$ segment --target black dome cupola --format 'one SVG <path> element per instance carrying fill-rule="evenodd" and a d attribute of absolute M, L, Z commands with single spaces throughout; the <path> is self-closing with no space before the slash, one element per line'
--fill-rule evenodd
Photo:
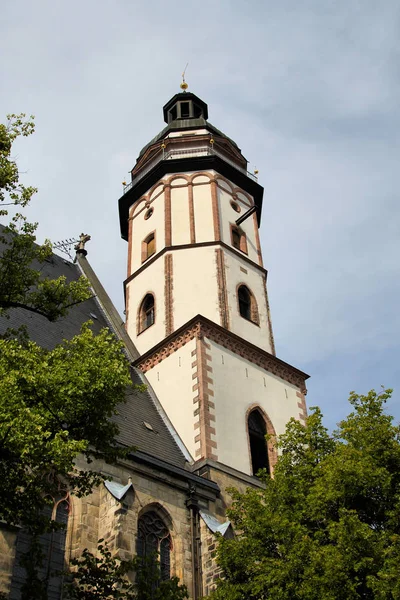
<path fill-rule="evenodd" d="M 208 115 L 208 108 L 207 104 L 194 94 L 189 92 L 182 92 L 177 94 L 167 102 L 163 108 L 164 119 L 167 124 L 177 120 L 189 120 L 202 118 L 207 121 Z"/>

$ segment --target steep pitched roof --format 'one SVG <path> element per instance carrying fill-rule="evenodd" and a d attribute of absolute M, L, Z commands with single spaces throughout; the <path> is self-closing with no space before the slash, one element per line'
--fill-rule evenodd
<path fill-rule="evenodd" d="M 143 393 L 132 387 L 127 390 L 126 403 L 119 407 L 119 414 L 114 418 L 120 429 L 118 440 L 121 444 L 129 446 L 133 445 L 140 451 L 177 467 L 184 468 L 187 461 L 183 452 L 175 441 L 174 434 L 157 401 L 153 391 L 150 387 Z M 18 308 L 8 310 L 8 318 L 0 316 L 0 335 L 8 328 L 17 328 L 25 324 L 31 339 L 44 348 L 52 349 L 65 339 L 70 339 L 79 332 L 83 323 L 89 320 L 93 321 L 92 329 L 97 334 L 104 326 L 113 331 L 117 337 L 124 340 L 124 329 L 122 320 L 104 291 L 103 304 L 99 299 L 98 294 L 86 301 L 72 307 L 67 316 L 51 324 L 44 316 Z M 51 258 L 44 263 L 41 270 L 44 277 L 57 278 L 64 275 L 68 281 L 77 280 L 82 274 L 80 266 L 53 254 Z M 148 383 L 137 369 L 131 368 L 132 384 Z M 138 356 L 137 351 L 129 339 L 125 339 L 128 355 L 132 360 Z M 92 269 L 87 263 L 86 273 Z M 105 309 L 104 304 L 108 304 Z"/>

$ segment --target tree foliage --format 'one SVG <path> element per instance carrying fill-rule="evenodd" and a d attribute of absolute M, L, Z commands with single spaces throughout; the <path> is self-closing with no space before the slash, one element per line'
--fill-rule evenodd
<path fill-rule="evenodd" d="M 354 600 L 359 599 L 400 600 L 400 429 L 385 411 L 385 402 L 390 397 L 391 389 L 378 394 L 373 390 L 364 396 L 351 393 L 350 400 L 353 410 L 332 435 L 323 427 L 321 411 L 313 408 L 305 426 L 292 419 L 278 442 L 281 452 L 272 480 L 263 474 L 265 489 L 249 489 L 243 494 L 231 489 L 234 500 L 229 516 L 239 534 L 234 540 L 221 539 L 218 548 L 218 561 L 222 571 L 222 579 L 212 597 L 216 600 L 265 600 Z"/>
<path fill-rule="evenodd" d="M 120 345 L 106 329 L 95 336 L 87 323 L 79 335 L 49 351 L 40 347 L 31 340 L 23 344 L 17 339 L 0 339 L 0 476 L 2 483 L 0 487 L 0 517 L 9 523 L 22 523 L 31 527 L 38 522 L 38 512 L 43 508 L 47 496 L 56 496 L 60 479 L 69 485 L 72 492 L 81 495 L 88 493 L 93 485 L 99 482 L 99 476 L 89 471 L 79 471 L 74 468 L 74 461 L 78 453 L 83 453 L 87 456 L 100 455 L 112 462 L 121 452 L 114 442 L 118 427 L 109 419 L 116 411 L 118 404 L 124 401 L 125 388 L 130 382 L 127 368 Z"/>
<path fill-rule="evenodd" d="M 0 125 L 0 215 L 3 219 L 8 218 L 8 222 L 0 236 L 0 315 L 10 308 L 20 308 L 40 314 L 53 321 L 66 314 L 69 307 L 91 297 L 90 286 L 83 276 L 78 281 L 68 282 L 63 276 L 53 280 L 41 276 L 41 265 L 52 253 L 51 243 L 47 240 L 41 247 L 35 243 L 37 224 L 28 222 L 25 216 L 19 211 L 27 206 L 33 196 L 37 192 L 36 188 L 24 185 L 20 180 L 20 173 L 16 161 L 12 155 L 13 144 L 20 137 L 26 137 L 34 133 L 34 121 L 32 116 L 26 120 L 26 114 L 8 115 L 8 122 Z M 13 206 L 11 217 L 5 207 Z"/>
<path fill-rule="evenodd" d="M 123 402 L 125 389 L 130 382 L 127 360 L 123 354 L 121 345 L 107 329 L 95 336 L 86 323 L 80 334 L 49 351 L 40 347 L 26 335 L 16 335 L 9 331 L 0 338 L 0 512 L 0 518 L 10 523 L 24 524 L 35 536 L 48 526 L 40 515 L 48 498 L 56 495 L 60 482 L 69 487 L 72 493 L 84 495 L 99 481 L 99 475 L 88 470 L 79 471 L 74 468 L 74 460 L 80 452 L 88 457 L 99 455 L 110 461 L 125 453 L 115 445 L 117 426 L 109 419 L 115 414 L 118 403 Z M 28 223 L 25 217 L 17 211 L 26 207 L 37 189 L 21 184 L 17 163 L 12 155 L 13 143 L 20 137 L 28 136 L 34 132 L 33 116 L 27 119 L 23 115 L 9 115 L 6 125 L 0 125 L 0 200 L 4 206 L 13 206 L 14 213 L 10 216 L 7 209 L 2 209 L 0 215 L 10 219 L 0 236 L 0 315 L 5 316 L 13 308 L 39 313 L 51 321 L 65 315 L 72 304 L 86 301 L 91 295 L 89 283 L 84 277 L 70 283 L 63 278 L 54 280 L 41 277 L 41 265 L 51 254 L 51 245 L 48 241 L 42 246 L 36 245 L 36 224 Z"/>
<path fill-rule="evenodd" d="M 86 549 L 82 552 L 82 558 L 73 559 L 71 563 L 76 569 L 69 573 L 70 581 L 67 586 L 67 599 L 72 600 L 112 600 L 116 599 L 131 600 L 183 600 L 188 598 L 187 588 L 180 584 L 176 577 L 165 581 L 161 580 L 160 571 L 156 556 L 143 559 L 137 557 L 128 561 L 123 561 L 112 555 L 106 544 L 99 540 L 98 547 L 98 556 L 95 556 Z M 133 584 L 129 579 L 128 575 L 135 580 Z"/>

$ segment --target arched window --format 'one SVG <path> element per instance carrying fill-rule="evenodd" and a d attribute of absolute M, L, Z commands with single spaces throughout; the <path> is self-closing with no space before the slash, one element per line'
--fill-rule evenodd
<path fill-rule="evenodd" d="M 171 536 L 167 526 L 155 511 L 149 511 L 140 516 L 138 521 L 137 556 L 144 558 L 158 553 L 160 569 L 161 580 L 166 580 L 170 578 L 170 564 Z"/>
<path fill-rule="evenodd" d="M 237 229 L 232 229 L 232 244 L 236 249 L 240 249 L 240 235 Z"/>
<path fill-rule="evenodd" d="M 142 245 L 142 262 L 146 261 L 149 258 L 156 252 L 155 232 L 153 232 L 150 234 L 143 240 Z"/>
<path fill-rule="evenodd" d="M 240 286 L 238 291 L 239 311 L 241 316 L 246 319 L 251 320 L 251 294 L 246 286 Z"/>
<path fill-rule="evenodd" d="M 247 240 L 246 235 L 243 230 L 236 226 L 231 224 L 231 242 L 233 247 L 237 249 L 246 254 L 248 253 L 247 244 Z"/>
<path fill-rule="evenodd" d="M 50 600 L 59 600 L 62 596 L 63 579 L 66 565 L 65 562 L 65 555 L 66 531 L 70 507 L 69 502 L 69 496 L 62 498 L 57 498 L 54 502 L 53 506 L 47 506 L 43 511 L 43 515 L 51 519 L 64 526 L 64 528 L 43 534 L 39 538 L 42 555 L 42 563 L 38 570 L 38 577 L 42 582 L 43 586 L 47 593 L 46 597 Z M 23 529 L 18 532 L 16 543 L 16 552 L 13 569 L 11 585 L 11 598 L 19 598 L 26 579 L 27 575 L 23 562 L 24 555 L 29 552 L 32 539 L 29 533 Z"/>
<path fill-rule="evenodd" d="M 256 409 L 251 411 L 248 417 L 248 430 L 250 447 L 252 471 L 255 476 L 259 470 L 265 468 L 270 473 L 270 467 L 268 455 L 268 449 L 267 442 L 265 438 L 267 431 L 265 421 L 259 410 Z"/>
<path fill-rule="evenodd" d="M 257 304 L 254 296 L 247 286 L 243 284 L 239 286 L 237 291 L 239 312 L 242 317 L 258 325 L 259 323 L 259 317 Z"/>
<path fill-rule="evenodd" d="M 154 296 L 150 293 L 145 296 L 140 306 L 139 313 L 139 320 L 138 333 L 140 333 L 154 324 L 155 320 L 155 305 Z"/>

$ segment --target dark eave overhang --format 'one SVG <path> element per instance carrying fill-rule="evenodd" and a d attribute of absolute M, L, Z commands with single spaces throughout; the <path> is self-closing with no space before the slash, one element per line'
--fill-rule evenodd
<path fill-rule="evenodd" d="M 128 239 L 128 224 L 129 210 L 132 205 L 155 184 L 167 174 L 209 170 L 214 170 L 234 183 L 253 197 L 257 208 L 257 216 L 258 224 L 260 226 L 263 196 L 263 187 L 243 173 L 223 160 L 219 156 L 213 155 L 208 156 L 190 157 L 182 159 L 171 159 L 162 161 L 156 164 L 154 168 L 129 189 L 130 190 L 119 199 L 119 211 L 120 219 L 121 237 L 126 240 Z"/>
<path fill-rule="evenodd" d="M 188 489 L 190 484 L 195 485 L 199 494 L 216 497 L 220 494 L 220 489 L 217 483 L 199 475 L 195 472 L 172 465 L 158 458 L 137 450 L 137 451 L 130 453 L 127 458 L 137 463 L 141 463 L 153 469 L 155 469 L 182 481 L 185 485 L 185 489 Z M 158 479 L 163 480 L 162 476 Z M 189 464 L 187 468 L 191 468 Z M 204 493 L 200 493 L 202 489 Z"/>

